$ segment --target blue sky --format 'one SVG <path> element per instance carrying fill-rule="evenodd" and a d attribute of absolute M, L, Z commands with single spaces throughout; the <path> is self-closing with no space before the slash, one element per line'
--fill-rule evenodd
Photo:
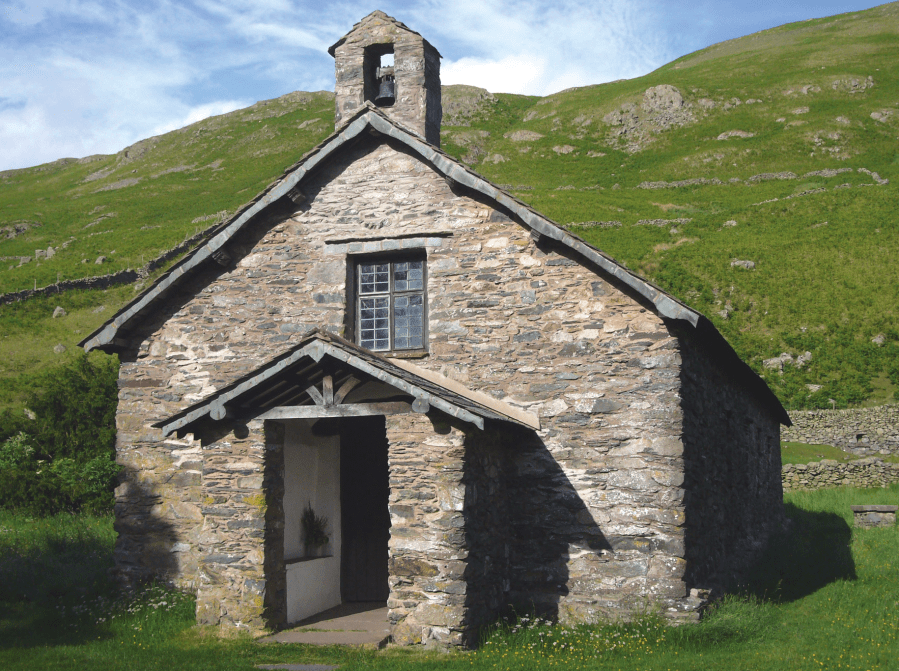
<path fill-rule="evenodd" d="M 883 3 L 863 0 L 691 0 L 512 1 L 498 0 L 418 0 L 414 1 L 304 0 L 0 0 L 0 170 L 31 166 L 61 158 L 115 152 L 141 139 L 296 90 L 333 90 L 333 61 L 325 50 L 366 14 L 379 8 L 424 35 L 441 53 L 443 84 L 466 83 L 494 91 L 545 95 L 565 88 L 640 76 L 682 55 L 718 42 L 790 22 L 869 8 Z"/>

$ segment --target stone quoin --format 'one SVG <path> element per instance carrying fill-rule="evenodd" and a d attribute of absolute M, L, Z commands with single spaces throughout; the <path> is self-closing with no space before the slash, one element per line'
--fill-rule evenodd
<path fill-rule="evenodd" d="M 695 617 L 705 589 L 737 579 L 783 518 L 779 436 L 789 417 L 766 385 L 738 356 L 707 319 L 439 150 L 441 56 L 423 37 L 381 12 L 373 12 L 332 47 L 336 76 L 336 130 L 81 344 L 120 354 L 117 459 L 124 469 L 116 493 L 116 573 L 125 584 L 156 577 L 197 593 L 197 622 L 253 632 L 278 628 L 345 601 L 385 602 L 396 643 L 451 646 L 475 644 L 478 628 L 517 607 L 569 622 L 626 616 L 653 603 L 674 620 Z M 314 535 L 304 518 L 307 506 L 325 523 Z"/>

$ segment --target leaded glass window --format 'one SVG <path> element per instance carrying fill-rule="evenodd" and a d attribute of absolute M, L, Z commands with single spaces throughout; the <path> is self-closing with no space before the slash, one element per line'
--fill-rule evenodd
<path fill-rule="evenodd" d="M 357 328 L 359 345 L 375 351 L 408 350 L 423 349 L 425 342 L 424 324 L 425 262 L 421 260 L 361 262 L 357 265 Z"/>

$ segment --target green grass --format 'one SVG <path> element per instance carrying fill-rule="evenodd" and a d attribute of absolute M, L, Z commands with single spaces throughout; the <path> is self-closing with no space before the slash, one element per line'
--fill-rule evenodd
<path fill-rule="evenodd" d="M 478 651 L 445 654 L 414 649 L 373 650 L 262 643 L 246 637 L 219 639 L 212 631 L 193 626 L 193 598 L 154 585 L 130 596 L 116 593 L 106 578 L 114 537 L 110 518 L 60 516 L 38 521 L 10 513 L 0 513 L 0 667 L 7 669 L 158 669 L 249 670 L 263 663 L 336 663 L 343 669 L 539 669 L 550 668 L 634 671 L 732 669 L 763 671 L 835 669 L 892 671 L 899 653 L 899 528 L 860 530 L 852 528 L 851 504 L 899 503 L 899 484 L 885 489 L 835 489 L 787 494 L 785 501 L 792 530 L 774 539 L 741 592 L 719 601 L 699 624 L 666 627 L 652 611 L 628 623 L 563 626 L 527 618 L 501 624 L 487 631 Z"/>
<path fill-rule="evenodd" d="M 40 296 L 28 300 L 0 306 L 2 329 L 0 333 L 0 408 L 20 406 L 29 390 L 33 389 L 42 372 L 53 365 L 68 361 L 78 352 L 77 343 L 102 324 L 137 294 L 132 284 L 104 290 L 77 290 L 49 296 Z M 65 316 L 52 318 L 55 307 L 62 307 L 66 312 Z M 55 352 L 56 345 L 63 345 L 66 351 Z M 163 273 L 161 268 L 151 278 Z"/>
<path fill-rule="evenodd" d="M 781 445 L 781 452 L 782 464 L 804 464 L 819 461 L 826 459 L 844 463 L 860 459 L 860 457 L 834 446 L 821 444 L 806 444 L 797 442 L 783 441 Z M 899 456 L 891 455 L 877 455 L 880 460 L 895 463 L 899 462 Z"/>
<path fill-rule="evenodd" d="M 498 184 L 512 185 L 514 194 L 707 315 L 746 361 L 759 372 L 789 409 L 861 406 L 892 400 L 899 391 L 899 263 L 899 220 L 896 215 L 899 168 L 899 3 L 785 26 L 713 46 L 681 58 L 644 77 L 563 91 L 543 98 L 498 94 L 469 117 L 470 126 L 443 126 L 442 147 Z M 1 239 L 0 293 L 138 266 L 211 222 L 200 218 L 236 209 L 321 140 L 334 128 L 332 95 L 294 93 L 147 140 L 125 152 L 86 162 L 64 161 L 0 174 L 0 228 L 23 221 L 39 224 L 13 239 Z M 14 404 L 16 381 L 26 369 L 54 361 L 54 344 L 73 345 L 98 319 L 51 322 L 47 311 L 27 329 L 13 329 L 17 309 L 0 305 L 0 332 L 7 336 L 3 354 L 13 358 L 0 375 L 10 380 L 0 405 Z M 642 147 L 633 152 L 615 139 L 603 117 L 627 103 L 641 104 L 645 89 L 664 84 L 677 87 L 689 105 L 694 122 L 665 130 L 647 129 Z M 786 365 L 782 373 L 766 369 L 761 362 L 785 351 L 795 355 L 810 351 L 813 359 L 804 367 Z M 716 178 L 723 183 L 654 190 L 637 188 L 642 182 Z M 11 257 L 28 256 L 51 245 L 59 249 L 55 257 L 20 265 Z M 637 226 L 640 219 L 692 219 L 675 227 Z M 749 182 L 752 175 L 792 171 L 798 179 Z M 850 93 L 841 82 L 871 76 L 875 85 Z M 543 138 L 517 143 L 505 136 L 516 130 L 536 131 Z M 83 299 L 87 303 L 119 308 L 126 296 Z M 619 228 L 582 228 L 579 222 L 620 220 Z M 806 173 L 840 167 L 852 170 L 829 178 Z M 716 139 L 731 129 L 754 133 L 754 137 Z M 730 267 L 733 258 L 755 261 L 754 270 Z M 862 169 L 876 172 L 890 183 L 878 185 Z M 103 191 L 127 179 L 141 179 L 133 185 Z M 575 148 L 567 155 L 553 151 L 564 144 Z M 99 254 L 110 259 L 101 267 L 92 263 Z M 702 108 L 702 99 L 715 101 L 713 109 Z M 893 112 L 878 122 L 870 115 Z M 499 154 L 505 162 L 485 162 Z"/>
<path fill-rule="evenodd" d="M 807 444 L 795 442 L 783 441 L 781 445 L 782 464 L 803 464 L 826 459 L 834 460 L 845 463 L 860 458 L 833 446 L 820 444 Z"/>

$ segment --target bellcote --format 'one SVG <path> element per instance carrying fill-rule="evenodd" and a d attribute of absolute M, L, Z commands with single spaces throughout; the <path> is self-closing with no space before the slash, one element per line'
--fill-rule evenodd
<path fill-rule="evenodd" d="M 345 118 L 354 110 L 368 101 L 380 107 L 384 113 L 402 125 L 424 137 L 430 143 L 439 147 L 442 114 L 440 74 L 440 53 L 420 35 L 381 11 L 375 11 L 356 24 L 350 32 L 328 49 L 335 60 L 336 83 L 335 88 L 335 124 L 338 128 Z M 393 84 L 393 97 L 388 96 L 389 84 Z"/>

